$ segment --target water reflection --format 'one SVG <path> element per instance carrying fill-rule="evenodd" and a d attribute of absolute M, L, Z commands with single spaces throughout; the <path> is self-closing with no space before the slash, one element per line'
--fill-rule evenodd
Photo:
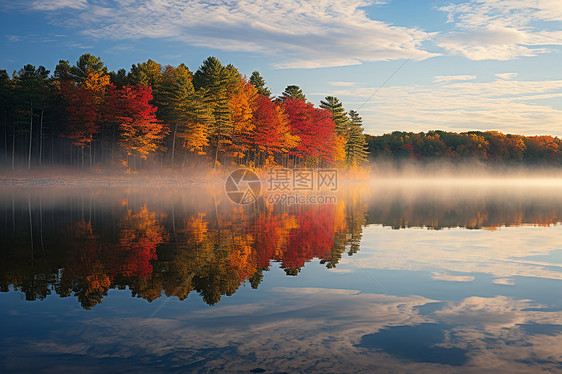
<path fill-rule="evenodd" d="M 152 302 L 163 294 L 184 299 L 194 290 L 210 305 L 218 303 L 223 295 L 232 295 L 246 281 L 256 289 L 273 262 L 278 263 L 287 275 L 296 275 L 307 262 L 317 258 L 329 268 L 335 267 L 344 252 L 351 254 L 358 250 L 362 227 L 365 222 L 365 209 L 360 202 L 349 204 L 342 200 L 339 204 L 284 207 L 261 204 L 249 208 L 235 207 L 227 201 L 217 201 L 217 196 L 206 196 L 208 210 L 197 209 L 192 196 L 169 194 L 154 201 L 154 195 L 146 195 L 137 191 L 111 191 L 110 195 L 94 191 L 63 196 L 13 194 L 13 201 L 4 201 L 7 208 L 4 220 L 6 250 L 0 274 L 0 287 L 5 293 L 11 287 L 24 293 L 27 300 L 43 299 L 53 291 L 62 297 L 74 295 L 85 309 L 89 309 L 102 301 L 110 288 L 129 288 L 133 295 Z"/>
<path fill-rule="evenodd" d="M 562 201 L 557 188 L 475 188 L 398 187 L 381 185 L 341 190 L 336 205 L 274 206 L 261 201 L 250 207 L 234 207 L 219 190 L 204 188 L 146 190 L 141 188 L 71 189 L 55 194 L 44 188 L 2 192 L 2 244 L 0 271 L 2 336 L 1 367 L 6 372 L 82 369 L 122 371 L 237 372 L 372 372 L 376 370 L 396 372 L 503 372 L 560 371 L 562 367 L 562 259 L 561 234 Z M 20 294 L 27 300 L 44 300 L 32 303 L 18 300 Z"/>

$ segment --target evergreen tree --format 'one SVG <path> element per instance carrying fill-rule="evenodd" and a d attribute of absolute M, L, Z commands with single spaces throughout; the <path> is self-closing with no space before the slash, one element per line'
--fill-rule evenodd
<path fill-rule="evenodd" d="M 282 96 L 281 100 L 283 100 L 283 101 L 288 98 L 296 99 L 301 100 L 306 102 L 307 101 L 306 97 L 299 86 L 295 85 L 288 85 L 282 94 Z"/>
<path fill-rule="evenodd" d="M 99 73 L 103 73 L 107 74 L 108 70 L 104 63 L 101 61 L 101 57 L 96 57 L 88 53 L 87 53 L 80 56 L 75 65 L 71 67 L 68 71 L 72 77 L 76 82 L 82 82 L 87 78 L 90 73 L 94 72 Z M 58 65 L 63 64 L 61 67 L 64 69 L 66 64 L 61 60 Z"/>
<path fill-rule="evenodd" d="M 129 80 L 127 76 L 127 73 L 125 69 L 121 68 L 116 72 L 113 71 L 109 73 L 110 77 L 110 82 L 116 86 L 118 87 L 122 87 L 128 84 L 129 84 Z"/>
<path fill-rule="evenodd" d="M 157 87 L 162 77 L 162 69 L 161 65 L 150 59 L 145 62 L 134 65 L 132 65 L 131 70 L 128 75 L 129 83 L 132 84 L 140 84 L 146 86 Z"/>
<path fill-rule="evenodd" d="M 159 95 L 158 114 L 163 120 L 171 125 L 172 131 L 171 160 L 174 165 L 176 142 L 176 136 L 183 139 L 182 147 L 190 151 L 196 151 L 200 154 L 203 154 L 203 148 L 208 145 L 208 129 L 211 121 L 211 117 L 202 97 L 201 93 L 196 93 L 192 81 L 193 75 L 185 65 L 183 63 L 176 68 L 168 66 L 164 72 L 161 83 L 157 89 Z"/>
<path fill-rule="evenodd" d="M 363 131 L 362 124 L 362 119 L 356 111 L 351 110 L 349 113 L 350 122 L 349 123 L 349 129 L 347 134 L 345 147 L 346 153 L 346 160 L 349 166 L 359 166 L 365 161 L 368 153 L 367 150 L 367 145 Z"/>
<path fill-rule="evenodd" d="M 265 96 L 269 97 L 271 96 L 271 92 L 267 86 L 266 88 L 266 83 L 264 79 L 260 74 L 258 71 L 254 71 L 251 76 L 250 79 L 250 83 L 256 88 L 258 93 Z"/>
<path fill-rule="evenodd" d="M 338 98 L 332 96 L 328 96 L 323 100 L 321 102 L 320 107 L 329 110 L 332 114 L 332 119 L 336 126 L 336 130 L 337 134 L 342 136 L 346 134 L 349 128 L 350 122 L 349 118 L 342 104 Z"/>
<path fill-rule="evenodd" d="M 17 111 L 25 117 L 20 116 L 18 123 L 25 123 L 27 118 L 29 122 L 28 132 L 29 136 L 27 164 L 29 170 L 31 167 L 32 153 L 34 136 L 33 131 L 33 121 L 37 107 L 44 109 L 46 96 L 45 93 L 48 85 L 49 71 L 40 65 L 37 69 L 32 65 L 27 63 L 14 77 L 18 94 L 18 98 L 20 110 Z"/>
<path fill-rule="evenodd" d="M 232 123 L 231 112 L 228 94 L 228 89 L 234 81 L 234 77 L 237 72 L 230 68 L 225 68 L 217 58 L 211 56 L 205 60 L 194 76 L 193 81 L 194 86 L 197 92 L 201 92 L 203 97 L 211 112 L 213 119 L 209 132 L 210 137 L 213 141 L 215 150 L 214 161 L 214 167 L 217 166 L 220 152 L 224 150 L 224 146 L 231 144 Z"/>

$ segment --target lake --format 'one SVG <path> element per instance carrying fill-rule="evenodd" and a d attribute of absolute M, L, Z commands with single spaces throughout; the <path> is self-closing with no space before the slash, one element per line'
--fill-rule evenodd
<path fill-rule="evenodd" d="M 0 318 L 0 371 L 5 372 L 244 372 L 248 373 L 343 372 L 515 372 L 562 371 L 562 183 L 558 180 L 467 179 L 461 180 L 388 180 L 339 186 L 336 202 L 328 204 L 269 204 L 262 199 L 245 206 L 234 205 L 225 195 L 224 187 L 211 185 L 76 184 L 3 186 L 0 190 L 1 211 Z"/>

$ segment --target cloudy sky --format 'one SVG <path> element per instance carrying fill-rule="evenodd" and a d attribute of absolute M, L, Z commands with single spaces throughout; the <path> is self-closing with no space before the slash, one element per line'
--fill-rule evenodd
<path fill-rule="evenodd" d="M 102 57 L 110 69 L 129 68 L 131 64 L 153 59 L 164 65 L 186 63 L 193 71 L 210 55 L 218 56 L 224 63 L 234 63 L 245 75 L 259 69 L 274 93 L 279 95 L 287 84 L 300 84 L 310 101 L 316 104 L 326 95 L 337 95 L 345 104 L 346 108 L 358 110 L 364 119 L 367 133 L 376 134 L 397 130 L 424 131 L 435 129 L 462 131 L 471 129 L 490 130 L 526 134 L 549 134 L 562 136 L 562 2 L 558 0 L 440 0 L 422 1 L 400 0 L 259 0 L 255 1 L 147 0 L 1 0 L 0 5 L 0 68 L 11 72 L 27 63 L 41 64 L 52 70 L 60 58 L 73 62 L 83 53 L 89 52 Z"/>

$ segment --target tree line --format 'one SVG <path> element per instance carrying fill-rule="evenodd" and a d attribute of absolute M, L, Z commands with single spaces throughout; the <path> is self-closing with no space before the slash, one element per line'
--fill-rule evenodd
<path fill-rule="evenodd" d="M 60 60 L 52 74 L 42 66 L 27 65 L 10 75 L 4 70 L 0 70 L 0 115 L 2 158 L 5 167 L 15 168 L 24 165 L 28 168 L 44 165 L 67 165 L 89 168 L 120 167 L 130 171 L 142 169 L 147 165 L 166 168 L 243 165 L 254 167 L 281 165 L 286 167 L 331 165 L 355 167 L 362 164 L 366 157 L 366 143 L 360 115 L 354 111 L 347 112 L 338 98 L 330 96 L 322 100 L 319 109 L 309 102 L 297 85 L 289 85 L 279 97 L 273 97 L 260 73 L 255 70 L 248 79 L 232 65 L 223 65 L 216 57 L 208 57 L 194 73 L 184 63 L 177 66 L 163 66 L 152 60 L 132 65 L 130 70 L 110 71 L 99 57 L 84 53 L 73 66 L 67 60 Z"/>
<path fill-rule="evenodd" d="M 485 162 L 504 163 L 508 164 L 517 163 L 533 163 L 555 165 L 562 164 L 562 146 L 560 138 L 549 136 L 526 136 L 502 133 L 497 131 L 472 131 L 460 133 L 441 131 L 433 131 L 416 133 L 395 131 L 391 133 L 378 136 L 366 135 L 370 157 L 374 159 L 407 160 L 417 160 L 422 161 L 440 159 L 445 159 L 454 161 L 471 160 L 477 160 Z"/>

